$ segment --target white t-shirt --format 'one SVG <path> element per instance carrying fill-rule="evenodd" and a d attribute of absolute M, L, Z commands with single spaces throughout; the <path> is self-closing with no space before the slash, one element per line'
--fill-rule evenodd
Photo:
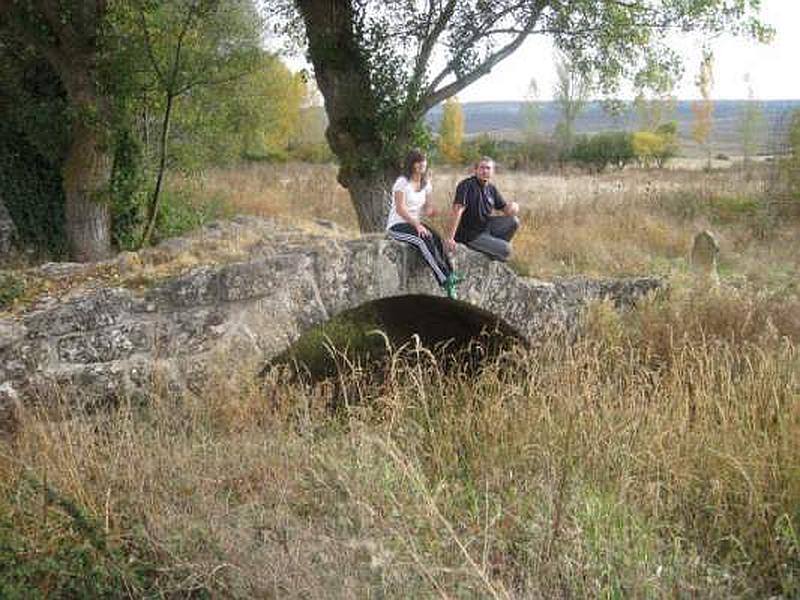
<path fill-rule="evenodd" d="M 392 198 L 391 209 L 387 221 L 386 230 L 397 224 L 406 222 L 397 212 L 393 194 L 398 191 L 404 192 L 406 208 L 410 216 L 420 222 L 421 210 L 428 197 L 432 192 L 432 187 L 429 179 L 424 188 L 418 191 L 414 190 L 414 184 L 404 176 L 399 176 L 395 182 L 392 189 Z"/>

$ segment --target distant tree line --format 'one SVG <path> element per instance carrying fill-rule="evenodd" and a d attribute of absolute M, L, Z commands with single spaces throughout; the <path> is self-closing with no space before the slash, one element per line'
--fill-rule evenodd
<path fill-rule="evenodd" d="M 531 81 L 528 99 L 520 105 L 521 140 L 493 140 L 488 133 L 465 141 L 463 109 L 455 97 L 444 102 L 436 147 L 440 161 L 452 164 L 471 162 L 478 156 L 489 154 L 500 159 L 512 168 L 545 168 L 570 163 L 597 172 L 612 168 L 621 169 L 632 163 L 644 168 L 662 168 L 679 153 L 678 123 L 674 117 L 678 102 L 672 94 L 673 82 L 663 71 L 655 70 L 648 73 L 650 96 L 641 91 L 630 106 L 627 102 L 606 100 L 602 104 L 609 118 L 615 120 L 632 108 L 638 116 L 638 128 L 631 130 L 604 131 L 590 135 L 576 135 L 576 121 L 586 107 L 595 84 L 563 54 L 558 54 L 556 60 L 557 81 L 553 93 L 558 120 L 550 136 L 544 135 L 539 122 L 540 105 L 535 100 L 538 90 L 535 80 Z M 701 97 L 690 104 L 693 117 L 691 139 L 701 148 L 706 159 L 706 168 L 711 169 L 714 103 L 710 96 L 713 83 L 713 55 L 704 48 L 695 82 Z M 748 100 L 741 103 L 736 118 L 743 166 L 749 176 L 758 139 L 765 137 L 763 108 L 755 98 L 749 75 L 743 79 L 748 86 Z M 719 152 L 715 158 L 729 160 L 727 155 Z"/>

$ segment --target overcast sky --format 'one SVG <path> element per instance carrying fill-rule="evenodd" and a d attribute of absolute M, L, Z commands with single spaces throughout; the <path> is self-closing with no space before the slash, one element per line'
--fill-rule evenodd
<path fill-rule="evenodd" d="M 754 97 L 763 100 L 800 100 L 800 4 L 800 0 L 762 0 L 762 19 L 776 29 L 776 35 L 770 44 L 760 44 L 741 38 L 725 36 L 709 41 L 714 54 L 712 97 L 716 99 L 747 99 L 748 85 L 743 78 L 749 75 Z M 498 65 L 492 72 L 458 94 L 460 102 L 522 100 L 527 96 L 531 79 L 536 78 L 539 100 L 551 100 L 555 79 L 555 70 L 552 47 L 547 37 L 537 36 L 526 41 L 520 49 Z M 674 94 L 680 99 L 697 99 L 699 93 L 694 83 L 702 53 L 703 39 L 673 36 L 669 43 L 684 57 L 684 75 Z M 289 67 L 294 70 L 309 66 L 301 56 L 286 57 Z"/>
<path fill-rule="evenodd" d="M 739 38 L 727 36 L 711 41 L 711 47 L 714 52 L 714 85 L 711 96 L 717 99 L 739 99 L 748 97 L 744 75 L 749 74 L 755 97 L 759 99 L 800 99 L 800 0 L 762 0 L 762 19 L 776 28 L 775 38 L 770 45 L 761 45 Z M 547 39 L 532 38 L 514 54 L 501 63 L 491 73 L 457 95 L 461 102 L 510 100 L 519 100 L 525 97 L 531 77 L 537 80 L 540 100 L 551 100 L 555 77 L 552 49 Z M 676 38 L 670 43 L 684 55 L 685 74 L 674 95 L 681 99 L 698 98 L 698 92 L 693 83 L 701 57 L 702 39 Z"/>

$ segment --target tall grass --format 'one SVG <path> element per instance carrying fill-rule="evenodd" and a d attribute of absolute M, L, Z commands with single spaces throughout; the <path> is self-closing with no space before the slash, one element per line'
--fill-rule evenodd
<path fill-rule="evenodd" d="M 620 187 L 600 178 L 595 196 L 534 198 L 505 185 L 525 206 L 524 225 L 514 242 L 518 260 L 533 276 L 661 271 L 671 277 L 669 291 L 621 314 L 602 302 L 588 307 L 581 337 L 571 346 L 555 340 L 530 349 L 511 347 L 474 370 L 457 370 L 458 356 L 443 366 L 435 353 L 413 344 L 388 349 L 383 363 L 362 364 L 343 351 L 330 379 L 316 382 L 279 365 L 255 378 L 256 367 L 231 372 L 225 364 L 201 391 L 178 393 L 155 380 L 149 401 L 124 399 L 112 410 L 82 409 L 76 392 L 64 389 L 51 400 L 16 408 L 16 428 L 0 442 L 0 596 L 185 596 L 293 598 L 369 597 L 610 598 L 791 598 L 800 596 L 800 311 L 796 285 L 800 238 L 795 220 L 761 222 L 759 195 L 740 199 L 722 189 L 698 190 L 672 173 L 649 185 L 639 173 Z M 204 182 L 187 182 L 198 200 L 222 195 L 240 212 L 333 220 L 345 227 L 355 226 L 345 193 L 333 184 L 333 170 L 289 166 L 273 172 L 268 166 L 215 174 Z M 713 287 L 692 279 L 684 259 L 695 231 L 712 227 L 722 242 L 721 283 Z"/>
<path fill-rule="evenodd" d="M 339 373 L 350 381 L 348 403 L 334 402 L 331 386 L 300 381 L 288 385 L 279 369 L 254 382 L 251 372 L 219 375 L 202 394 L 178 398 L 164 390 L 145 405 L 124 402 L 117 410 L 91 414 L 72 408 L 68 397 L 54 407 L 21 409 L 17 433 L 2 446 L 2 505 L 5 515 L 30 510 L 31 494 L 20 494 L 26 480 L 44 481 L 101 525 L 110 545 L 159 561 L 149 589 L 172 594 L 203 592 L 230 597 L 677 597 L 792 597 L 800 592 L 800 357 L 795 340 L 780 336 L 758 315 L 750 332 L 732 334 L 727 321 L 698 330 L 683 317 L 696 304 L 719 299 L 687 296 L 651 301 L 641 312 L 622 315 L 599 303 L 587 314 L 586 335 L 573 346 L 553 343 L 529 350 L 513 349 L 475 373 L 444 372 L 430 352 L 411 345 L 392 351 L 380 374 L 350 362 Z M 29 522 L 22 533 L 35 556 L 47 556 L 72 525 Z M 742 300 L 729 310 L 753 310 Z M 46 586 L 47 580 L 31 578 L 30 585 Z"/>
<path fill-rule="evenodd" d="M 723 274 L 743 275 L 767 285 L 778 278 L 782 283 L 800 278 L 796 257 L 800 254 L 796 217 L 786 220 L 768 209 L 769 166 L 750 174 L 733 170 L 707 173 L 675 170 L 653 171 L 634 170 L 596 175 L 540 175 L 503 171 L 501 166 L 495 180 L 506 198 L 521 203 L 523 224 L 514 241 L 516 258 L 532 276 L 587 274 L 600 275 L 684 271 L 693 235 L 703 229 L 712 229 L 721 240 Z M 322 219 L 334 222 L 346 230 L 357 231 L 357 222 L 347 191 L 336 183 L 336 168 L 331 165 L 282 164 L 274 165 L 261 163 L 230 170 L 209 172 L 204 178 L 179 181 L 174 185 L 183 193 L 190 193 L 199 204 L 224 202 L 230 212 L 299 220 Z M 433 202 L 441 215 L 432 221 L 443 231 L 457 181 L 469 174 L 467 169 L 433 168 Z"/>

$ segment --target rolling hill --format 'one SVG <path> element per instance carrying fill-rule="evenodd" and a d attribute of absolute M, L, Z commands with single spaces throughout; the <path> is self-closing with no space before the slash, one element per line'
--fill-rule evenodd
<path fill-rule="evenodd" d="M 484 133 L 504 139 L 519 139 L 522 134 L 522 101 L 463 103 L 466 136 L 472 136 Z M 714 102 L 713 126 L 711 135 L 712 151 L 735 155 L 741 153 L 740 122 L 748 100 L 720 100 Z M 792 110 L 800 109 L 800 100 L 775 100 L 771 101 L 757 101 L 763 116 L 761 130 L 758 139 L 758 153 L 771 154 L 780 152 L 784 142 L 787 118 Z M 611 130 L 624 130 L 633 131 L 639 128 L 637 112 L 630 106 L 622 115 L 613 116 L 608 113 L 601 102 L 589 102 L 575 124 L 577 132 L 588 134 Z M 694 121 L 691 101 L 682 100 L 677 102 L 671 118 L 677 122 L 683 154 L 694 154 L 700 152 L 690 135 Z M 555 102 L 536 102 L 539 129 L 544 136 L 551 134 L 559 119 L 559 110 Z M 441 119 L 442 109 L 440 104 L 428 113 L 425 120 L 435 132 Z"/>

